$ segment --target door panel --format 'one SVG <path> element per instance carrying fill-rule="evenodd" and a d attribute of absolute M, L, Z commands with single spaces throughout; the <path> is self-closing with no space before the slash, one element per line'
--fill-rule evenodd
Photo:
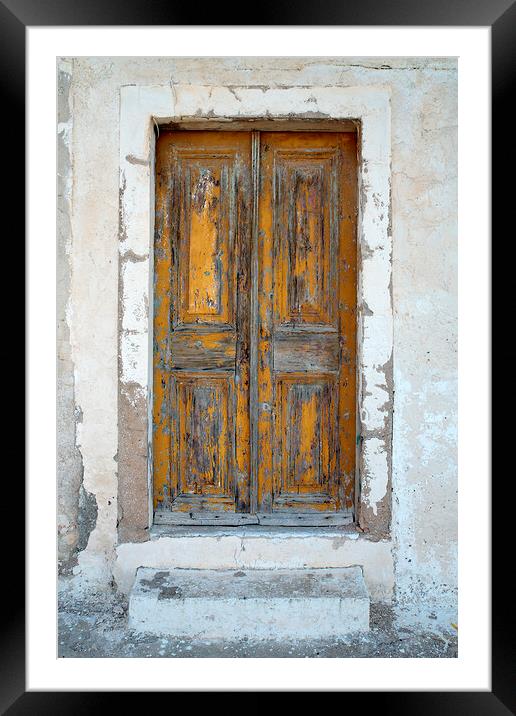
<path fill-rule="evenodd" d="M 225 509 L 234 510 L 234 502 L 232 478 L 232 456 L 234 440 L 234 428 L 232 424 L 232 401 L 234 386 L 232 376 L 216 374 L 186 374 L 178 373 L 175 379 L 178 416 L 178 444 L 179 448 L 178 461 L 177 487 L 179 498 L 176 508 L 184 512 L 192 508 L 201 509 Z"/>
<path fill-rule="evenodd" d="M 157 149 L 156 188 L 154 402 L 154 467 L 155 505 L 179 511 L 200 510 L 247 510 L 249 505 L 249 274 L 251 185 L 250 180 L 251 138 L 249 133 L 167 132 L 159 137 Z"/>
<path fill-rule="evenodd" d="M 232 260 L 232 229 L 230 216 L 234 174 L 234 155 L 226 153 L 219 156 L 207 156 L 206 152 L 182 149 L 176 146 L 175 151 L 179 182 L 179 230 L 178 253 L 179 314 L 176 327 L 201 323 L 229 325 L 233 322 L 234 264 Z"/>
<path fill-rule="evenodd" d="M 274 457 L 276 462 L 273 507 L 275 511 L 296 508 L 300 510 L 325 510 L 333 498 L 330 493 L 335 476 L 335 450 L 333 425 L 337 417 L 335 407 L 336 384 L 334 379 L 322 376 L 313 376 L 306 373 L 276 374 L 276 430 L 277 446 Z"/>
<path fill-rule="evenodd" d="M 353 134 L 319 133 L 271 133 L 261 134 L 259 221 L 259 238 L 258 438 L 260 447 L 258 465 L 258 509 L 265 512 L 313 512 L 345 510 L 353 506 L 355 435 L 355 336 L 356 268 L 355 230 L 356 212 L 356 144 Z"/>
<path fill-rule="evenodd" d="M 302 145 L 301 147 L 274 151 L 274 183 L 275 199 L 272 207 L 274 227 L 275 257 L 274 265 L 275 283 L 275 320 L 277 326 L 316 325 L 332 325 L 335 321 L 332 296 L 335 289 L 335 272 L 331 257 L 335 255 L 335 249 L 337 228 L 330 214 L 335 204 L 337 187 L 335 173 L 338 150 L 323 152 Z M 287 143 L 291 144 L 295 141 L 289 137 Z"/>

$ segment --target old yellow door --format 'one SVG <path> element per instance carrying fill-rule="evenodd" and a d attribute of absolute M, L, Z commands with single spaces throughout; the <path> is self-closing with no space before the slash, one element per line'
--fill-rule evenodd
<path fill-rule="evenodd" d="M 350 510 L 353 505 L 355 473 L 355 434 L 356 240 L 356 139 L 354 133 L 290 133 L 269 132 L 261 134 L 258 264 L 259 325 L 257 418 L 258 428 L 258 511 L 278 513 L 332 512 Z"/>
<path fill-rule="evenodd" d="M 193 511 L 245 511 L 249 510 L 250 468 L 249 425 L 249 261 L 252 196 L 250 176 L 251 134 L 246 132 L 165 132 L 158 139 L 156 177 L 156 212 L 154 310 L 154 505 L 186 513 Z"/>
<path fill-rule="evenodd" d="M 352 514 L 355 481 L 356 199 L 356 134 L 348 132 L 175 131 L 162 133 L 157 145 L 154 331 L 154 503 L 160 514 L 175 514 L 175 521 L 208 514 L 208 519 L 237 523 L 255 516 L 256 521 L 288 524 L 294 519 L 321 519 Z"/>

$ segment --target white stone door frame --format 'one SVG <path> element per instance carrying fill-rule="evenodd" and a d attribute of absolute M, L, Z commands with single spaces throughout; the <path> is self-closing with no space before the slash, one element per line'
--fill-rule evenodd
<path fill-rule="evenodd" d="M 391 141 L 390 88 L 380 85 L 361 87 L 317 87 L 264 88 L 183 85 L 161 86 L 122 85 L 120 99 L 119 381 L 119 443 L 118 458 L 119 542 L 146 541 L 152 521 L 152 412 L 154 177 L 155 127 L 172 122 L 220 120 L 311 119 L 354 120 L 359 128 L 358 292 L 357 301 L 357 518 L 359 526 L 375 540 L 389 535 L 391 509 L 390 492 L 391 476 L 393 319 L 391 293 L 391 263 L 392 255 L 390 183 Z"/>

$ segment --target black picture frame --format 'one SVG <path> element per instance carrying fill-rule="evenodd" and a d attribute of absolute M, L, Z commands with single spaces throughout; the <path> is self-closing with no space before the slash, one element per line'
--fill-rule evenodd
<path fill-rule="evenodd" d="M 384 0 L 338 1 L 316 3 L 278 1 L 260 4 L 259 25 L 491 26 L 492 40 L 492 174 L 496 188 L 492 193 L 492 236 L 508 226 L 507 241 L 500 240 L 504 266 L 514 266 L 511 213 L 514 181 L 503 181 L 514 165 L 513 121 L 509 103 L 515 87 L 516 49 L 516 4 L 511 0 L 400 0 L 395 3 Z M 0 79 L 4 110 L 1 114 L 3 136 L 14 139 L 3 142 L 2 155 L 4 171 L 9 168 L 5 205 L 12 227 L 7 235 L 17 247 L 23 246 L 25 206 L 23 187 L 25 183 L 25 155 L 20 128 L 25 112 L 25 31 L 27 26 L 128 25 L 195 25 L 200 16 L 204 25 L 250 24 L 216 4 L 203 8 L 198 4 L 176 6 L 162 0 L 0 0 L 1 66 Z M 505 499 L 496 501 L 493 522 L 492 657 L 492 692 L 372 692 L 347 694 L 346 709 L 354 708 L 354 696 L 362 708 L 376 705 L 383 713 L 494 716 L 516 713 L 516 682 L 514 624 L 509 545 L 514 542 L 510 530 L 514 521 L 514 478 L 502 479 Z M 24 546 L 19 511 L 13 510 L 12 505 L 21 504 L 20 481 L 8 480 L 4 487 L 2 510 L 4 535 L 17 535 L 17 540 L 11 540 L 5 568 L 9 578 L 4 584 L 4 621 L 0 637 L 0 710 L 13 716 L 20 714 L 91 714 L 105 706 L 120 709 L 120 693 L 25 692 Z M 493 317 L 514 304 L 511 286 L 497 280 L 492 287 Z M 514 364 L 515 355 L 510 343 L 501 337 L 493 340 L 493 348 L 500 346 L 499 363 L 491 370 L 494 378 L 507 362 Z M 512 397 L 510 386 L 498 392 L 493 384 L 492 410 L 499 421 Z M 7 317 L 7 330 L 15 334 L 23 309 L 18 302 L 16 312 Z M 135 707 L 137 694 L 129 694 Z"/>

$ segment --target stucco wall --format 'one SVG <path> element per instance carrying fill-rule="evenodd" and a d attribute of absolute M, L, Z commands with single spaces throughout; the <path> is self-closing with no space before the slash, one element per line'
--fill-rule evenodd
<path fill-rule="evenodd" d="M 394 316 L 392 486 L 392 517 L 389 564 L 399 618 L 412 620 L 436 617 L 444 623 L 454 619 L 456 607 L 457 532 L 456 428 L 457 370 L 456 362 L 457 316 L 456 290 L 457 72 L 455 59 L 400 58 L 249 59 L 70 58 L 59 60 L 61 181 L 60 224 L 60 355 L 65 357 L 58 403 L 60 444 L 61 468 L 59 512 L 68 532 L 83 536 L 62 541 L 63 560 L 72 563 L 79 547 L 75 572 L 79 580 L 109 584 L 116 559 L 119 518 L 117 459 L 118 452 L 119 150 L 120 87 L 124 85 L 166 85 L 183 84 L 269 87 L 302 86 L 355 87 L 371 85 L 389 86 L 391 95 L 392 295 Z"/>

